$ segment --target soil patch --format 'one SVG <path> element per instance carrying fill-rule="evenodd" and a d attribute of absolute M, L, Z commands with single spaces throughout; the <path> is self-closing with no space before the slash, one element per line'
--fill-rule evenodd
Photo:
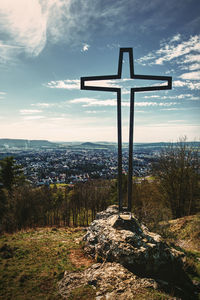
<path fill-rule="evenodd" d="M 71 249 L 70 252 L 69 257 L 72 264 L 77 268 L 86 267 L 86 268 L 91 266 L 95 261 L 92 259 L 86 256 L 82 249 Z"/>

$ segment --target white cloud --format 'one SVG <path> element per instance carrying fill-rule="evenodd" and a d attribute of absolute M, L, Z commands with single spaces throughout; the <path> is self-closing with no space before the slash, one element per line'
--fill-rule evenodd
<path fill-rule="evenodd" d="M 117 106 L 117 102 L 116 99 L 99 100 L 94 98 L 79 98 L 71 100 L 68 102 L 76 104 L 81 103 L 83 107 L 100 106 Z M 136 108 L 138 105 L 138 107 L 157 106 L 170 106 L 178 104 L 175 102 L 136 102 L 135 104 Z M 120 104 L 124 107 L 129 107 L 129 102 L 123 102 Z"/>
<path fill-rule="evenodd" d="M 186 87 L 190 89 L 191 90 L 200 90 L 200 82 L 194 82 L 186 81 L 176 80 L 173 82 L 173 86 L 176 87 Z"/>
<path fill-rule="evenodd" d="M 200 80 L 200 71 L 195 71 L 197 72 L 193 72 L 185 73 L 179 76 L 181 79 L 197 80 Z"/>
<path fill-rule="evenodd" d="M 178 108 L 164 108 L 160 110 L 167 111 L 176 111 L 181 109 Z"/>
<path fill-rule="evenodd" d="M 0 92 L 0 99 L 4 99 L 6 94 L 5 92 Z"/>
<path fill-rule="evenodd" d="M 200 63 L 196 63 L 189 65 L 185 65 L 180 68 L 183 70 L 191 70 L 189 71 L 199 70 L 200 68 Z"/>
<path fill-rule="evenodd" d="M 0 56 L 3 56 L 3 59 L 8 59 L 15 55 L 16 53 L 25 52 L 30 55 L 37 55 L 41 52 L 45 45 L 46 41 L 46 37 L 47 15 L 43 11 L 40 3 L 36 0 L 29 1 L 23 0 L 14 1 L 12 0 L 8 0 L 4 1 L 1 1 L 0 10 L 0 26 L 3 33 L 7 35 L 7 40 L 1 41 L 0 48 Z"/>
<path fill-rule="evenodd" d="M 44 85 L 47 87 L 52 88 L 64 89 L 73 90 L 73 89 L 80 90 L 80 79 L 67 79 L 65 80 L 51 81 Z M 95 81 L 85 82 L 85 86 L 91 86 L 112 87 L 116 87 L 120 88 L 121 87 L 118 83 L 124 84 L 123 83 L 128 80 L 121 79 L 122 80 L 101 80 Z M 129 80 L 131 79 L 127 79 Z"/>
<path fill-rule="evenodd" d="M 98 106 L 115 106 L 117 105 L 117 101 L 114 99 L 100 100 L 93 98 L 79 98 L 71 100 L 68 102 L 76 104 L 79 103 L 81 103 L 83 107 Z"/>
<path fill-rule="evenodd" d="M 134 111 L 137 113 L 147 113 L 147 111 L 139 110 Z"/>
<path fill-rule="evenodd" d="M 187 80 L 188 81 L 184 81 L 176 80 L 173 82 L 173 86 L 182 87 L 186 87 L 192 90 L 199 90 L 200 86 L 199 82 L 192 82 L 200 79 L 200 35 L 196 35 L 192 36 L 187 40 L 183 40 L 183 36 L 178 34 L 168 40 L 165 40 L 160 43 L 160 49 L 153 51 L 145 56 L 137 60 L 140 64 L 147 64 L 147 63 L 151 65 L 156 64 L 161 65 L 166 62 L 171 62 L 171 61 L 177 65 L 177 69 L 182 70 L 188 70 L 194 72 L 187 72 L 180 75 L 179 74 L 179 78 Z"/>
<path fill-rule="evenodd" d="M 152 95 L 148 96 L 144 96 L 143 98 L 147 99 L 152 98 L 160 98 L 160 96 L 156 95 Z"/>
<path fill-rule="evenodd" d="M 45 117 L 41 115 L 34 115 L 30 116 L 23 116 L 23 119 L 26 120 L 35 120 L 44 119 Z"/>
<path fill-rule="evenodd" d="M 184 81 L 179 80 L 175 80 L 174 82 L 173 80 L 173 86 L 176 87 L 182 87 L 186 86 L 186 82 Z"/>
<path fill-rule="evenodd" d="M 45 86 L 51 88 L 66 89 L 71 90 L 76 89 L 80 89 L 80 80 L 74 79 L 76 80 L 72 80 L 69 79 L 65 80 L 52 81 L 46 84 Z"/>
<path fill-rule="evenodd" d="M 187 41 L 183 41 L 178 44 L 179 45 L 174 45 L 172 42 L 173 42 L 173 38 L 172 38 L 170 45 L 167 43 L 160 49 L 156 51 L 156 55 L 160 55 L 160 57 L 155 60 L 155 64 L 163 64 L 163 62 L 168 61 L 170 61 L 174 59 L 195 51 L 200 51 L 200 36 L 196 35 L 197 36 L 193 36 Z"/>
<path fill-rule="evenodd" d="M 169 120 L 168 123 L 175 123 L 173 124 L 181 123 L 185 123 L 185 120 Z"/>
<path fill-rule="evenodd" d="M 200 62 L 200 55 L 198 54 L 193 54 L 191 53 L 190 55 L 186 55 L 182 61 L 180 62 L 185 64 L 188 63 Z"/>
<path fill-rule="evenodd" d="M 143 107 L 150 106 L 170 106 L 178 104 L 175 102 L 159 102 L 161 103 L 157 102 L 137 102 L 136 101 L 135 106 Z"/>
<path fill-rule="evenodd" d="M 160 49 L 151 52 L 145 56 L 137 60 L 140 63 L 144 63 L 146 62 L 150 64 L 158 64 L 160 65 L 166 62 L 176 59 L 176 63 L 180 63 L 183 64 L 188 63 L 199 62 L 200 60 L 200 55 L 198 54 L 200 51 L 200 36 L 198 35 L 192 36 L 187 40 L 185 41 L 181 40 L 182 38 L 180 34 L 177 34 L 169 40 L 165 40 L 164 42 L 161 42 L 161 46 Z M 181 59 L 179 60 L 177 62 L 177 59 Z"/>
<path fill-rule="evenodd" d="M 83 45 L 83 50 L 81 51 L 87 51 L 90 45 L 86 43 L 88 39 L 95 30 L 98 25 L 101 30 L 103 26 L 111 30 L 118 19 L 117 18 L 125 8 L 124 2 L 108 4 L 104 6 L 99 5 L 99 1 L 89 0 L 16 0 L 2 0 L 0 4 L 0 33 L 2 33 L 2 40 L 0 40 L 0 62 L 14 61 L 19 54 L 24 53 L 30 56 L 36 56 L 40 54 L 46 45 L 47 39 L 49 43 L 58 43 L 56 42 L 66 43 L 72 46 L 78 46 Z M 97 25 L 95 27 L 91 26 L 91 21 Z M 83 36 L 85 43 L 83 44 Z"/>
<path fill-rule="evenodd" d="M 96 114 L 98 112 L 94 110 L 89 110 L 87 111 L 86 112 L 86 113 L 91 114 Z"/>
<path fill-rule="evenodd" d="M 189 89 L 194 90 L 200 90 L 200 82 L 192 83 L 194 82 L 188 82 L 188 85 Z"/>
<path fill-rule="evenodd" d="M 34 103 L 30 105 L 33 106 L 46 108 L 51 107 L 55 105 L 54 103 L 42 103 L 38 102 L 40 103 Z"/>
<path fill-rule="evenodd" d="M 84 43 L 81 51 L 84 52 L 88 51 L 90 46 L 90 45 L 85 43 L 85 45 Z"/>
<path fill-rule="evenodd" d="M 36 110 L 30 109 L 21 109 L 20 112 L 21 115 L 29 115 L 42 112 L 42 110 L 38 110 L 34 109 Z"/>
<path fill-rule="evenodd" d="M 200 69 L 200 64 L 198 63 L 194 64 L 193 64 L 189 66 L 189 70 L 192 70 L 190 71 Z"/>
<path fill-rule="evenodd" d="M 181 35 L 179 33 L 177 34 L 176 35 L 172 37 L 171 42 L 171 43 L 174 42 L 180 41 L 181 37 Z"/>

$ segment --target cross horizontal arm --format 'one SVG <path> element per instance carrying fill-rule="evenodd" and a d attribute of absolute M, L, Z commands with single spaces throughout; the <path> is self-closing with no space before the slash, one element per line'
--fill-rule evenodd
<path fill-rule="evenodd" d="M 95 86 L 91 86 L 87 85 L 86 87 L 85 82 L 88 81 L 96 81 L 107 80 L 111 80 L 120 79 L 120 76 L 118 75 L 109 75 L 105 76 L 99 76 L 85 77 L 81 77 L 81 89 L 84 90 L 94 90 L 114 92 L 118 92 L 120 89 L 116 87 L 111 87 Z"/>
<path fill-rule="evenodd" d="M 167 81 L 167 85 L 161 85 L 145 87 L 137 87 L 131 89 L 135 92 L 155 91 L 158 90 L 164 90 L 171 89 L 172 87 L 172 77 L 168 76 L 164 76 L 146 75 L 132 75 L 131 78 L 132 79 L 148 80 Z M 81 89 L 84 90 L 106 91 L 113 92 L 117 92 L 121 89 L 117 87 L 96 86 L 92 85 L 85 85 L 85 82 L 107 80 L 112 80 L 121 79 L 121 75 L 118 74 L 116 75 L 99 76 L 81 77 Z"/>
<path fill-rule="evenodd" d="M 132 79 L 133 77 L 134 79 L 149 80 L 154 80 L 163 81 L 167 81 L 167 85 L 161 85 L 145 87 L 132 88 L 133 91 L 136 92 L 154 91 L 159 90 L 164 90 L 171 89 L 172 87 L 172 77 L 168 76 L 164 76 L 146 75 L 133 75 Z"/>

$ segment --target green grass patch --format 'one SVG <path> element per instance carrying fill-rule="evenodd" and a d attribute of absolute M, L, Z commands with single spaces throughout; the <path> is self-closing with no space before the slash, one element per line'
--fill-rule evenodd
<path fill-rule="evenodd" d="M 67 228 L 52 229 L 50 228 L 39 228 L 41 229 L 26 231 L 22 231 L 11 235 L 7 234 L 0 236 L 0 299 L 17 299 L 21 300 L 26 299 L 62 299 L 58 294 L 57 282 L 63 277 L 65 270 L 72 271 L 77 270 L 68 257 L 71 249 L 75 249 L 81 247 L 74 241 L 83 234 L 83 230 L 75 230 Z"/>
<path fill-rule="evenodd" d="M 200 249 L 199 245 L 200 231 L 200 214 L 196 214 L 198 215 L 188 216 L 166 222 L 162 222 L 159 224 L 158 231 L 169 245 L 170 245 L 179 251 L 183 252 L 185 255 L 184 268 L 190 279 L 195 281 L 200 282 Z"/>
<path fill-rule="evenodd" d="M 142 300 L 146 299 L 151 300 L 171 300 L 175 298 L 171 296 L 166 294 L 166 293 L 156 290 L 150 288 L 148 289 L 142 289 L 137 291 L 137 293 L 134 298 L 136 300 Z"/>

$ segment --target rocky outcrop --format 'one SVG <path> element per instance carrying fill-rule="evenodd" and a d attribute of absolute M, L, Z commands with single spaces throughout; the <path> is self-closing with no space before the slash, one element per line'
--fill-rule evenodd
<path fill-rule="evenodd" d="M 59 284 L 59 289 L 61 294 L 64 298 L 69 299 L 72 291 L 76 289 L 80 288 L 84 286 L 90 286 L 94 289 L 95 293 L 95 299 L 99 300 L 108 299 L 112 300 L 131 299 L 135 299 L 134 295 L 138 295 L 138 293 L 144 293 L 146 288 L 157 289 L 157 284 L 154 279 L 144 278 L 139 278 L 128 270 L 118 263 L 108 263 L 103 264 L 99 263 L 93 265 L 89 268 L 84 271 L 80 272 L 65 272 L 64 277 Z M 177 299 L 175 298 L 168 298 L 171 299 Z"/>
<path fill-rule="evenodd" d="M 151 232 L 143 225 L 140 225 L 136 218 L 125 213 L 118 215 L 117 206 L 111 206 L 106 211 L 99 213 L 89 227 L 87 232 L 83 239 L 84 243 L 84 251 L 98 261 L 115 262 L 119 263 L 130 271 L 139 276 L 148 277 L 166 281 L 180 287 L 184 286 L 191 290 L 191 284 L 189 279 L 183 270 L 182 258 L 184 257 L 184 254 L 170 247 L 163 241 L 159 235 Z"/>
<path fill-rule="evenodd" d="M 100 300 L 107 299 L 147 299 L 152 298 L 148 288 L 152 291 L 156 289 L 164 291 L 174 295 L 165 299 L 197 299 L 192 283 L 186 275 L 183 269 L 182 259 L 184 258 L 184 254 L 168 246 L 159 235 L 151 232 L 134 217 L 127 213 L 121 213 L 119 217 L 117 206 L 111 206 L 105 211 L 98 213 L 95 220 L 92 222 L 83 238 L 83 245 L 84 251 L 99 262 L 94 264 L 87 269 L 81 272 L 65 272 L 64 277 L 59 284 L 59 288 L 61 295 L 67 299 L 71 299 L 71 293 L 76 292 L 88 287 L 94 291 L 94 299 Z M 137 298 L 138 294 L 142 297 Z"/>

